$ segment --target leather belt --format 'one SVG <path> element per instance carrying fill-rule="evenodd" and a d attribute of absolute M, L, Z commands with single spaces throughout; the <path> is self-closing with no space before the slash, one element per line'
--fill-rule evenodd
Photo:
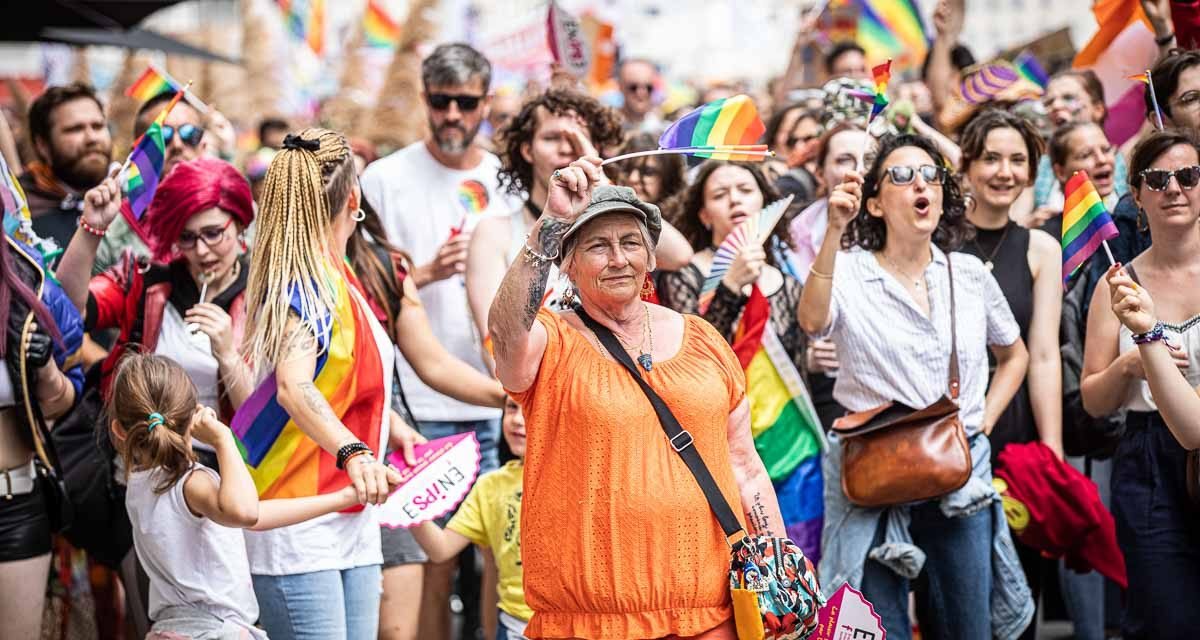
<path fill-rule="evenodd" d="M 11 500 L 14 496 L 32 493 L 35 487 L 36 471 L 34 460 L 28 463 L 11 469 L 0 470 L 0 499 Z"/>

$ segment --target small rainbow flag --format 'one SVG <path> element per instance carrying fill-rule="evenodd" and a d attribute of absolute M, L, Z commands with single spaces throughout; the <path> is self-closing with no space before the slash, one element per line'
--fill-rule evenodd
<path fill-rule="evenodd" d="M 315 54 L 319 55 L 323 54 L 325 17 L 324 9 L 325 5 L 324 0 L 277 0 L 279 6 L 284 15 L 289 29 L 295 37 L 307 43 L 309 47 Z"/>
<path fill-rule="evenodd" d="M 752 156 L 736 152 L 753 151 L 766 151 L 766 146 L 757 144 L 765 129 L 752 100 L 743 94 L 716 100 L 688 113 L 669 126 L 659 139 L 659 146 L 663 149 L 695 149 L 694 155 L 710 158 L 732 160 L 761 159 L 761 154 Z"/>
<path fill-rule="evenodd" d="M 383 367 L 367 315 L 370 311 L 354 300 L 350 288 L 361 286 L 347 264 L 339 261 L 336 266 L 330 265 L 330 281 L 336 283 L 337 307 L 331 317 L 314 320 L 322 335 L 316 336 L 322 349 L 317 359 L 314 384 L 341 421 L 357 439 L 373 447 L 379 445 L 384 408 Z M 312 496 L 340 490 L 349 484 L 348 474 L 336 468 L 336 458 L 322 449 L 298 427 L 278 402 L 276 377 L 272 372 L 245 401 L 231 421 L 231 427 L 260 497 L 264 499 Z M 300 314 L 299 288 L 293 291 L 292 308 Z"/>
<path fill-rule="evenodd" d="M 125 90 L 125 95 L 130 97 L 140 102 L 144 102 L 165 91 L 170 90 L 178 91 L 179 87 L 153 67 L 149 67 L 136 81 Z"/>
<path fill-rule="evenodd" d="M 745 372 L 752 432 L 756 449 L 775 487 L 788 536 L 812 559 L 819 559 L 823 512 L 823 488 L 820 455 L 827 445 L 814 407 L 799 373 L 769 322 L 770 304 L 755 284 L 743 311 L 732 346 Z"/>
<path fill-rule="evenodd" d="M 874 101 L 871 113 L 868 119 L 868 123 L 883 111 L 889 104 L 887 96 L 887 88 L 890 81 L 890 72 L 892 61 L 890 58 L 887 62 L 872 68 L 872 74 L 874 82 Z"/>
<path fill-rule="evenodd" d="M 181 87 L 136 143 L 126 163 L 125 191 L 135 220 L 140 220 L 152 200 L 158 185 L 165 158 L 165 147 L 162 131 L 164 120 L 187 90 Z"/>
<path fill-rule="evenodd" d="M 855 0 L 859 5 L 859 14 L 857 26 L 857 41 L 865 51 L 868 59 L 896 58 L 902 71 L 919 69 L 929 51 L 929 41 L 918 10 L 913 0 Z"/>
<path fill-rule="evenodd" d="M 1065 186 L 1064 190 L 1065 198 L 1061 242 L 1063 262 L 1062 277 L 1065 288 L 1070 278 L 1089 257 L 1103 244 L 1109 239 L 1117 237 L 1119 233 L 1098 193 L 1085 172 L 1080 171 L 1075 173 Z"/>
<path fill-rule="evenodd" d="M 1043 89 L 1045 89 L 1048 83 L 1049 77 L 1045 70 L 1037 59 L 1032 53 L 1025 51 L 1020 54 L 1014 59 L 1013 63 L 1021 77 Z"/>
<path fill-rule="evenodd" d="M 365 11 L 363 22 L 367 45 L 376 48 L 394 48 L 400 34 L 400 24 L 391 17 L 383 6 L 380 0 L 368 0 Z"/>
<path fill-rule="evenodd" d="M 1144 83 L 1148 88 L 1155 113 L 1157 128 L 1161 131 L 1164 127 L 1160 108 L 1157 99 L 1156 92 L 1154 87 L 1150 70 L 1146 70 L 1142 73 L 1128 76 L 1127 79 Z"/>

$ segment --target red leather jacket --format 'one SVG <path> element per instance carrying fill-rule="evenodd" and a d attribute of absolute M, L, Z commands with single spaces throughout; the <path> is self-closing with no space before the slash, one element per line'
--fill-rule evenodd
<path fill-rule="evenodd" d="M 147 352 L 155 352 L 160 334 L 164 310 L 172 301 L 172 292 L 191 297 L 190 304 L 194 304 L 199 295 L 182 259 L 169 264 L 150 263 L 147 259 L 135 257 L 132 252 L 126 252 L 119 264 L 90 280 L 85 330 L 119 328 L 119 337 L 102 365 L 102 388 L 106 395 L 115 368 L 128 345 L 137 344 Z M 243 335 L 245 316 L 244 294 L 248 265 L 243 264 L 238 280 L 212 302 L 224 307 L 231 316 L 235 343 L 240 343 Z M 227 395 L 222 388 L 219 394 L 221 401 L 220 413 L 223 421 L 232 419 L 233 409 L 227 402 Z M 190 289 L 190 295 L 183 292 Z"/>

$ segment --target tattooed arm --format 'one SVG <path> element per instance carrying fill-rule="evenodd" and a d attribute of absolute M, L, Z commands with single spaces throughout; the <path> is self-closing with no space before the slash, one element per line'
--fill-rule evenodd
<path fill-rule="evenodd" d="M 743 400 L 729 416 L 727 429 L 731 461 L 740 496 L 748 533 L 769 536 L 785 536 L 784 523 L 773 486 L 766 470 L 755 448 L 750 425 L 750 412 L 747 400 Z"/>
<path fill-rule="evenodd" d="M 285 333 L 285 344 L 275 369 L 278 402 L 304 434 L 330 455 L 336 455 L 341 446 L 359 441 L 334 412 L 328 401 L 313 382 L 316 367 L 318 348 L 315 336 L 294 316 L 290 316 Z M 360 503 L 381 504 L 387 497 L 387 476 L 396 472 L 381 464 L 375 464 L 376 458 L 360 454 L 349 461 L 346 470 L 355 488 Z M 365 443 L 374 449 L 379 443 Z"/>
<path fill-rule="evenodd" d="M 527 240 L 527 249 L 510 266 L 493 301 L 488 316 L 488 326 L 493 342 L 497 376 L 505 387 L 513 391 L 524 391 L 531 386 L 536 376 L 546 345 L 547 335 L 545 329 L 535 321 L 546 288 L 551 262 L 531 257 L 531 253 L 553 258 L 561 254 L 564 233 L 590 202 L 593 185 L 601 180 L 600 158 L 585 157 L 558 171 L 559 176 L 551 181 L 543 214 L 535 224 Z"/>

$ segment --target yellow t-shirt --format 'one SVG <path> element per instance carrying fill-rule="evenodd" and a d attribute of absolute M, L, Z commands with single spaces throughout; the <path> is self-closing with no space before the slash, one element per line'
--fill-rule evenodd
<path fill-rule="evenodd" d="M 533 613 L 525 602 L 520 544 L 520 524 L 524 466 L 520 460 L 513 460 L 498 469 L 480 477 L 448 524 L 446 528 L 467 537 L 473 543 L 491 550 L 497 562 L 499 605 L 501 610 L 523 621 L 529 621 Z"/>

